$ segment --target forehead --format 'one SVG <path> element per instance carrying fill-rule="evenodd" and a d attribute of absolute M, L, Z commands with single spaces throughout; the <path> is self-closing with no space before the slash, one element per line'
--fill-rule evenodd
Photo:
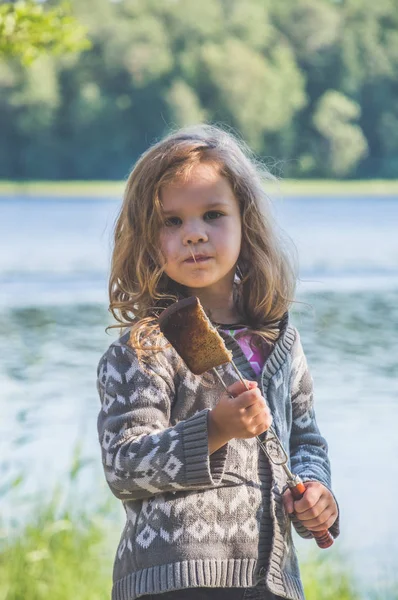
<path fill-rule="evenodd" d="M 206 164 L 199 164 L 193 168 L 186 177 L 163 186 L 160 191 L 160 198 L 163 212 L 168 212 L 194 206 L 224 204 L 227 206 L 237 206 L 238 204 L 228 180 L 220 174 L 218 168 L 212 165 Z"/>

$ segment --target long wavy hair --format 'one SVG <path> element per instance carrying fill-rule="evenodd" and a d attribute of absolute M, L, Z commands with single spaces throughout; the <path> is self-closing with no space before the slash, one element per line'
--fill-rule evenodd
<path fill-rule="evenodd" d="M 220 175 L 227 179 L 239 204 L 242 224 L 242 239 L 234 286 L 234 296 L 239 314 L 244 315 L 245 324 L 269 342 L 275 341 L 279 334 L 279 323 L 293 301 L 297 276 L 297 269 L 294 248 L 279 230 L 272 217 L 270 202 L 266 192 L 267 183 L 275 179 L 256 159 L 246 145 L 230 133 L 216 126 L 199 125 L 174 132 L 148 149 L 140 158 L 130 173 L 126 184 L 123 203 L 115 226 L 114 245 L 109 285 L 110 311 L 118 323 L 109 327 L 131 327 L 130 344 L 139 351 L 144 349 L 163 350 L 165 344 L 159 345 L 162 335 L 158 329 L 157 317 L 168 305 L 187 295 L 183 286 L 170 279 L 164 271 L 165 258 L 160 247 L 160 230 L 164 221 L 160 196 L 162 187 L 177 181 L 186 181 L 194 167 L 202 163 L 214 166 Z"/>

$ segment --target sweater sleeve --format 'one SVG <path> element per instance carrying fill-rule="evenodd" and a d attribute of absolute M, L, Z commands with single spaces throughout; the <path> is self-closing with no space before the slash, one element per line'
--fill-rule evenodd
<path fill-rule="evenodd" d="M 201 411 L 171 427 L 170 422 L 171 405 L 175 394 L 173 378 L 164 355 L 143 365 L 132 348 L 121 344 L 112 344 L 101 360 L 98 367 L 97 386 L 101 402 L 101 408 L 98 418 L 98 432 L 102 453 L 102 460 L 107 482 L 115 496 L 122 500 L 143 499 L 160 493 L 211 488 L 221 482 L 227 450 L 226 446 L 209 457 L 207 426 L 208 409 Z"/>
<path fill-rule="evenodd" d="M 331 473 L 327 442 L 320 432 L 316 421 L 313 397 L 313 381 L 309 371 L 306 358 L 301 343 L 299 334 L 296 330 L 296 337 L 292 350 L 292 362 L 290 382 L 292 409 L 292 426 L 290 440 L 290 450 L 292 471 L 301 477 L 302 481 L 317 481 L 321 483 L 333 493 L 331 489 Z M 306 538 L 314 537 L 293 514 L 292 521 L 299 535 Z M 336 538 L 339 534 L 339 515 L 330 529 L 331 534 Z"/>

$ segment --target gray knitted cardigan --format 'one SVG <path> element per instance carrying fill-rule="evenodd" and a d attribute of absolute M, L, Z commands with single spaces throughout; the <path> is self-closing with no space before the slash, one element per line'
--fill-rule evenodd
<path fill-rule="evenodd" d="M 98 369 L 98 388 L 102 406 L 98 419 L 98 430 L 106 479 L 114 495 L 124 503 L 126 522 L 116 554 L 113 577 L 112 600 L 133 600 L 142 595 L 198 586 L 211 587 L 251 587 L 264 577 L 268 588 L 276 595 L 295 600 L 304 598 L 296 554 L 291 535 L 291 519 L 301 537 L 311 538 L 312 534 L 294 518 L 290 519 L 285 513 L 282 500 L 286 477 L 282 468 L 271 464 L 253 439 L 234 439 L 211 455 L 208 451 L 207 418 L 223 392 L 221 384 L 211 372 L 198 376 L 192 374 L 163 337 L 163 352 L 147 354 L 139 359 L 128 343 L 128 332 L 110 347 L 100 361 Z M 257 379 L 272 412 L 274 427 L 290 457 L 291 469 L 305 481 L 316 480 L 330 489 L 330 469 L 326 443 L 316 424 L 313 406 L 312 382 L 297 330 L 290 325 L 287 314 L 281 323 L 281 334 Z M 224 331 L 219 330 L 244 378 L 255 380 L 257 376 L 236 341 Z M 227 386 L 238 379 L 230 364 L 218 368 Z M 338 536 L 338 520 L 330 529 L 333 536 Z"/>

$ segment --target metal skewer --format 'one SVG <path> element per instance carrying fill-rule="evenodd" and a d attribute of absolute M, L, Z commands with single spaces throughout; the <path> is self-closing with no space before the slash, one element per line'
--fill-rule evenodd
<path fill-rule="evenodd" d="M 256 441 L 269 460 L 274 464 L 283 468 L 287 476 L 287 484 L 295 501 L 302 498 L 306 489 L 300 477 L 292 473 L 288 466 L 288 457 L 286 452 L 273 427 L 271 425 L 267 431 L 267 438 L 263 441 L 256 435 Z M 334 541 L 332 536 L 329 531 L 326 529 L 321 531 L 311 531 L 317 543 L 320 548 L 327 548 L 331 546 Z M 227 387 L 216 367 L 213 367 L 212 370 L 224 388 L 231 398 L 234 398 L 228 391 Z M 233 360 L 230 360 L 231 363 L 240 380 L 244 385 L 246 390 L 250 390 Z M 268 450 L 267 445 L 271 445 L 277 452 L 281 459 L 280 461 L 271 454 Z"/>
<path fill-rule="evenodd" d="M 184 316 L 191 320 L 192 327 L 194 327 L 196 319 L 200 335 L 196 335 L 196 342 L 202 334 L 205 338 L 213 335 L 212 327 L 206 325 L 207 317 L 197 297 L 191 297 L 180 300 L 166 309 L 159 317 L 159 325 L 162 332 L 177 352 L 184 360 L 195 375 L 201 374 L 212 367 L 208 360 L 205 368 L 192 363 L 192 356 L 186 356 L 185 346 L 190 343 L 189 335 L 190 329 L 185 327 L 183 318 L 178 319 L 178 309 L 185 309 Z M 288 467 L 288 456 L 279 439 L 274 429 L 270 426 L 263 442 L 257 435 L 256 437 L 257 443 L 272 464 L 282 467 L 287 476 L 287 485 L 291 491 L 294 500 L 299 500 L 304 495 L 306 488 L 299 476 L 293 474 Z M 325 548 L 333 544 L 333 539 L 328 530 L 319 532 L 311 531 L 320 547 Z M 227 387 L 216 368 L 213 366 L 212 370 L 229 396 L 234 397 L 228 392 Z M 229 356 L 226 362 L 231 362 L 236 373 L 247 390 L 249 389 L 234 362 L 228 360 Z M 196 261 L 194 253 L 190 247 L 194 261 Z"/>

